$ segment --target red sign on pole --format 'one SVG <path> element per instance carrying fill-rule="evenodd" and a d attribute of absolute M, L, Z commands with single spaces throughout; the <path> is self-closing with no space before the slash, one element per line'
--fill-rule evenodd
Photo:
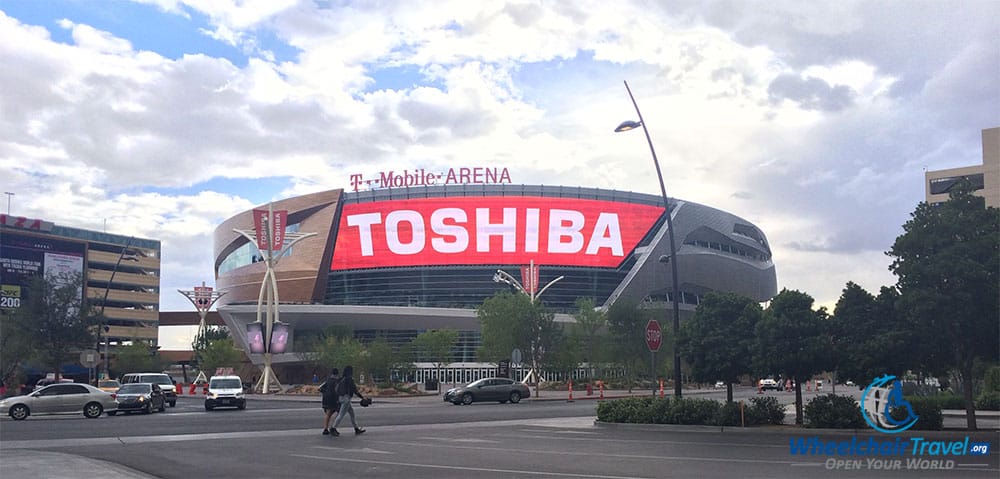
<path fill-rule="evenodd" d="M 280 210 L 278 211 L 273 211 L 273 220 L 271 237 L 273 242 L 272 250 L 281 250 L 284 241 L 286 222 L 287 224 L 287 210 Z"/>
<path fill-rule="evenodd" d="M 533 265 L 527 266 L 521 266 L 521 273 L 522 285 L 524 289 L 529 295 L 537 292 L 539 279 L 539 267 Z"/>
<path fill-rule="evenodd" d="M 655 320 L 650 320 L 647 324 L 645 329 L 646 341 L 648 347 L 651 352 L 656 352 L 660 348 L 662 341 L 662 332 L 659 323 Z"/>
<path fill-rule="evenodd" d="M 264 209 L 253 209 L 255 231 L 257 238 L 257 248 L 262 251 L 269 249 L 274 250 L 280 250 L 284 241 L 285 230 L 285 226 L 287 222 L 287 210 L 273 211 L 273 216 L 269 218 L 269 211 Z"/>
<path fill-rule="evenodd" d="M 204 282 L 203 285 L 194 287 L 195 295 L 195 302 L 196 308 L 200 311 L 207 311 L 210 306 L 211 307 L 213 287 L 204 286 Z"/>

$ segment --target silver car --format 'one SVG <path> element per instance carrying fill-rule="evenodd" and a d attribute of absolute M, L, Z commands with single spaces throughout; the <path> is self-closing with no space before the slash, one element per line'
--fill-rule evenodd
<path fill-rule="evenodd" d="M 46 386 L 27 395 L 10 397 L 0 401 L 0 415 L 8 414 L 15 420 L 24 420 L 30 415 L 72 413 L 82 412 L 86 418 L 99 418 L 103 412 L 117 410 L 118 404 L 114 396 L 91 385 L 80 383 L 58 383 Z"/>

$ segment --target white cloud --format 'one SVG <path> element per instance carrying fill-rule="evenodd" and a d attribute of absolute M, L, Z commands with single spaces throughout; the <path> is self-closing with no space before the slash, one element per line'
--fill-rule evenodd
<path fill-rule="evenodd" d="M 627 78 L 650 130 L 670 195 L 731 211 L 759 225 L 773 243 L 780 286 L 809 292 L 822 304 L 833 304 L 847 280 L 857 281 L 871 291 L 892 282 L 883 254 L 922 195 L 922 170 L 979 162 L 979 129 L 1000 125 L 995 106 L 1000 103 L 996 82 L 999 8 L 995 2 L 930 3 L 672 2 L 668 4 L 587 2 L 384 2 L 343 6 L 335 2 L 146 0 L 175 19 L 207 18 L 209 38 L 240 48 L 247 60 L 240 62 L 193 50 L 182 56 L 162 55 L 147 43 L 61 15 L 59 25 L 26 25 L 0 12 L 0 177 L 15 194 L 15 213 L 88 229 L 148 237 L 163 241 L 162 309 L 185 310 L 191 306 L 174 290 L 211 280 L 211 236 L 216 224 L 258 201 L 347 186 L 349 174 L 401 168 L 496 165 L 508 167 L 516 183 L 596 186 L 656 194 L 659 190 L 645 138 L 640 132 L 613 134 L 616 123 L 636 116 L 621 80 Z M 227 180 L 270 180 L 285 177 L 274 190 L 176 192 L 191 185 L 224 185 Z M 276 38 L 298 53 L 277 63 L 260 39 Z M 54 41 L 49 27 L 69 30 L 71 44 Z"/>

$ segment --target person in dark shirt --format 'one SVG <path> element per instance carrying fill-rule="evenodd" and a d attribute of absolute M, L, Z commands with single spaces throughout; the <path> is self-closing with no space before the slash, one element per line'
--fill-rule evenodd
<path fill-rule="evenodd" d="M 340 380 L 339 372 L 337 368 L 332 368 L 331 373 L 325 381 L 319 388 L 322 395 L 322 407 L 325 413 L 324 424 L 322 435 L 330 435 L 329 425 L 333 414 L 339 411 L 340 407 L 339 402 L 339 398 L 336 392 L 337 386 Z"/>

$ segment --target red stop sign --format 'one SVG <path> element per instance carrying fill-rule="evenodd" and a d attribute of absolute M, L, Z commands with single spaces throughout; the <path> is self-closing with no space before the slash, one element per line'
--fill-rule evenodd
<path fill-rule="evenodd" d="M 662 341 L 662 332 L 659 323 L 655 320 L 650 320 L 647 324 L 645 329 L 646 341 L 648 347 L 651 352 L 656 352 L 660 348 Z"/>

